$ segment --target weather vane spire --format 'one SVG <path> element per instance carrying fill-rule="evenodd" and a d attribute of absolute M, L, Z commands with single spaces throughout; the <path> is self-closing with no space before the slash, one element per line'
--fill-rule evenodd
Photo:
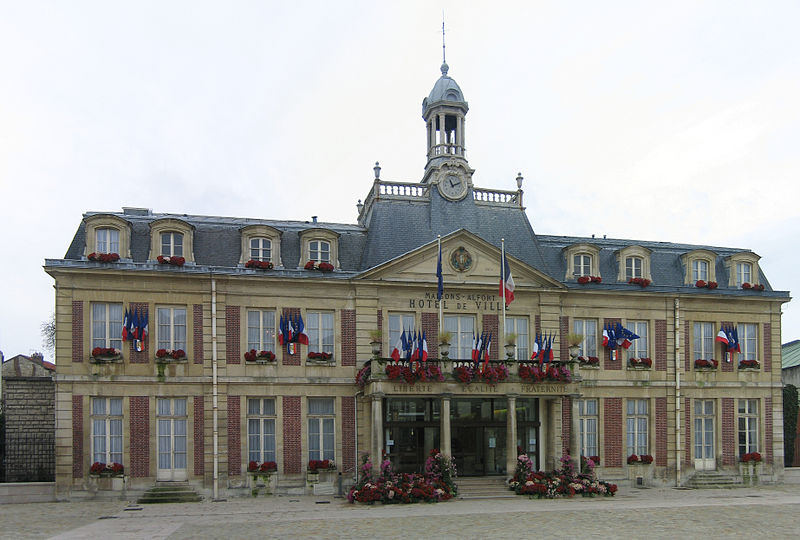
<path fill-rule="evenodd" d="M 443 12 L 442 33 L 443 53 L 443 63 L 446 64 L 445 43 L 445 26 L 444 13 L 444 9 Z"/>

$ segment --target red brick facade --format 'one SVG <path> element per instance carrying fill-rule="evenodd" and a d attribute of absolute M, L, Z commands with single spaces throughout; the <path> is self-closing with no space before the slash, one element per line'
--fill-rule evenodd
<path fill-rule="evenodd" d="M 341 353 L 342 357 L 341 366 L 355 366 L 357 357 L 356 350 L 356 313 L 354 309 L 341 309 Z"/>
<path fill-rule="evenodd" d="M 135 346 L 135 341 L 129 341 L 129 347 L 130 363 L 135 364 L 146 364 L 150 362 L 148 353 L 151 336 L 155 339 L 153 333 L 157 324 L 156 320 L 150 321 L 148 312 L 149 308 L 148 303 L 141 303 L 131 302 L 129 306 L 130 310 L 138 312 L 142 316 L 148 317 L 148 334 L 142 342 L 142 351 L 136 351 Z"/>
<path fill-rule="evenodd" d="M 763 352 L 763 370 L 768 373 L 772 371 L 772 347 L 771 345 L 772 341 L 771 324 L 766 322 L 763 326 L 763 337 L 762 341 L 764 349 Z"/>
<path fill-rule="evenodd" d="M 767 464 L 773 464 L 773 401 L 771 397 L 765 397 L 764 404 L 765 409 L 764 414 L 764 428 L 765 436 L 764 434 L 765 446 L 764 459 Z"/>
<path fill-rule="evenodd" d="M 301 351 L 302 345 L 298 344 L 295 344 L 295 350 L 294 354 L 289 354 L 286 345 L 281 346 L 282 352 L 282 364 L 288 366 L 301 366 Z M 300 315 L 300 308 L 283 308 L 283 317 L 296 317 Z"/>
<path fill-rule="evenodd" d="M 130 452 L 131 456 L 130 473 L 132 477 L 143 478 L 150 476 L 150 466 L 149 457 L 150 441 L 149 418 L 149 396 L 130 396 Z"/>
<path fill-rule="evenodd" d="M 226 364 L 241 364 L 240 339 L 240 326 L 241 308 L 238 306 L 226 306 L 225 314 L 226 330 Z"/>
<path fill-rule="evenodd" d="M 83 301 L 72 301 L 72 362 L 83 362 Z"/>
<path fill-rule="evenodd" d="M 301 400 L 300 396 L 283 396 L 283 435 L 284 439 L 283 460 L 283 474 L 300 474 L 302 471 L 302 462 L 301 425 Z"/>
<path fill-rule="evenodd" d="M 572 412 L 572 397 L 563 397 L 561 402 L 562 408 L 562 446 L 562 455 L 571 454 L 578 455 L 579 449 L 571 449 L 570 446 L 571 422 Z"/>
<path fill-rule="evenodd" d="M 193 360 L 195 364 L 203 364 L 204 360 L 203 337 L 203 308 L 202 304 L 193 304 Z"/>
<path fill-rule="evenodd" d="M 684 402 L 684 462 L 688 467 L 692 461 L 692 444 L 691 399 L 685 397 Z"/>
<path fill-rule="evenodd" d="M 422 312 L 421 317 L 421 324 L 422 330 L 425 334 L 428 347 L 428 354 L 429 358 L 438 358 L 438 313 L 434 312 Z"/>
<path fill-rule="evenodd" d="M 667 466 L 667 397 L 658 397 L 655 401 L 655 457 L 656 459 L 655 464 L 658 466 Z"/>
<path fill-rule="evenodd" d="M 722 398 L 721 403 L 722 411 L 721 409 L 722 424 L 721 428 L 722 440 L 722 465 L 727 466 L 732 466 L 737 464 L 737 447 L 736 440 L 737 434 L 735 416 L 735 407 L 734 398 Z"/>
<path fill-rule="evenodd" d="M 204 476 L 204 460 L 205 456 L 204 435 L 204 402 L 202 396 L 194 396 L 194 418 L 193 422 L 194 426 L 194 474 L 200 476 Z"/>
<path fill-rule="evenodd" d="M 345 474 L 353 472 L 357 466 L 356 459 L 355 432 L 356 419 L 355 421 L 355 398 L 348 396 L 341 396 L 342 452 L 342 464 L 341 471 Z"/>
<path fill-rule="evenodd" d="M 241 407 L 241 398 L 237 395 L 229 395 L 227 399 L 227 425 L 228 447 L 227 458 L 228 456 L 228 474 L 232 476 L 237 476 L 242 473 L 241 442 L 241 423 L 240 419 Z"/>
<path fill-rule="evenodd" d="M 569 317 L 565 316 L 561 316 L 559 325 L 560 327 L 559 331 L 560 335 L 560 353 L 559 357 L 561 361 L 569 361 L 569 350 L 568 335 L 570 332 L 570 324 Z"/>
<path fill-rule="evenodd" d="M 622 467 L 623 463 L 622 454 L 622 398 L 604 398 L 604 450 L 605 454 L 601 459 L 606 467 Z"/>
<path fill-rule="evenodd" d="M 72 473 L 73 478 L 83 478 L 83 395 L 72 395 L 72 452 L 73 456 Z"/>
<path fill-rule="evenodd" d="M 617 360 L 611 360 L 612 349 L 603 346 L 603 351 L 602 355 L 603 361 L 603 368 L 606 370 L 622 370 L 624 364 L 623 359 L 624 355 L 619 347 L 616 349 L 617 355 Z M 622 322 L 620 318 L 607 318 L 603 320 L 603 326 L 612 325 Z M 602 342 L 599 335 L 598 338 L 598 347 L 602 346 Z M 600 332 L 602 332 L 601 328 Z"/>
<path fill-rule="evenodd" d="M 662 319 L 655 321 L 654 357 L 655 363 L 655 369 L 658 371 L 667 371 L 667 344 L 666 333 L 667 321 Z"/>
<path fill-rule="evenodd" d="M 499 336 L 499 317 L 495 314 L 484 314 L 482 317 L 482 331 L 492 335 L 492 342 L 490 350 L 490 360 L 498 360 L 499 356 L 497 355 L 504 344 L 503 336 Z"/>

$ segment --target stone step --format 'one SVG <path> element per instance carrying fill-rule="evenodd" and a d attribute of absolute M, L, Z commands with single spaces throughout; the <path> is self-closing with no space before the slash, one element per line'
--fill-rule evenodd
<path fill-rule="evenodd" d="M 468 477 L 457 479 L 458 491 L 458 497 L 461 499 L 481 499 L 504 498 L 515 498 L 515 493 L 509 490 L 505 477 Z"/>
<path fill-rule="evenodd" d="M 202 501 L 202 497 L 187 483 L 175 482 L 157 482 L 156 485 L 147 491 L 136 501 L 141 504 L 175 503 L 194 502 L 198 502 Z"/>

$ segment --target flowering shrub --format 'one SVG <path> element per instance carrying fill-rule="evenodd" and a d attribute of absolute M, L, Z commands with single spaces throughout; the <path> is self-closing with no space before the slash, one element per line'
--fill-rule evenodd
<path fill-rule="evenodd" d="M 766 287 L 762 284 L 751 284 L 747 282 L 745 282 L 741 284 L 742 289 L 746 289 L 758 291 L 764 291 Z"/>
<path fill-rule="evenodd" d="M 649 358 L 629 358 L 629 364 L 633 367 L 641 367 L 648 368 L 652 367 L 652 360 Z"/>
<path fill-rule="evenodd" d="M 263 359 L 271 362 L 276 360 L 276 355 L 271 351 L 256 351 L 254 348 L 249 351 L 244 353 L 244 357 L 246 361 L 250 362 L 254 362 L 260 359 Z"/>
<path fill-rule="evenodd" d="M 640 287 L 644 288 L 650 285 L 651 284 L 651 280 L 644 278 L 636 277 L 634 278 L 630 278 L 628 281 L 629 284 L 639 285 Z"/>
<path fill-rule="evenodd" d="M 595 467 L 599 465 L 599 456 L 588 456 L 590 457 L 581 456 L 581 472 L 590 474 L 594 472 Z"/>
<path fill-rule="evenodd" d="M 697 359 L 694 364 L 696 369 L 704 369 L 702 368 L 711 369 L 716 369 L 718 366 L 718 362 L 714 359 Z"/>
<path fill-rule="evenodd" d="M 471 366 L 459 366 L 454 369 L 454 374 L 459 381 L 465 384 L 471 383 L 475 376 L 475 372 Z"/>
<path fill-rule="evenodd" d="M 253 268 L 265 270 L 270 270 L 274 268 L 273 262 L 256 260 L 251 259 L 246 262 L 245 265 L 246 268 Z"/>
<path fill-rule="evenodd" d="M 577 278 L 577 282 L 580 284 L 597 283 L 601 283 L 602 280 L 600 276 L 581 276 Z"/>
<path fill-rule="evenodd" d="M 332 353 L 324 352 L 309 352 L 306 358 L 313 360 L 317 360 L 328 361 L 332 359 Z"/>
<path fill-rule="evenodd" d="M 544 368 L 534 364 L 530 365 L 526 364 L 521 364 L 518 372 L 521 379 L 526 382 L 541 382 L 545 381 L 560 382 L 571 382 L 571 373 L 568 367 L 561 365 L 557 366 L 552 364 Z"/>
<path fill-rule="evenodd" d="M 741 369 L 745 368 L 754 369 L 759 369 L 760 367 L 760 363 L 756 360 L 741 360 L 739 363 L 739 368 Z"/>
<path fill-rule="evenodd" d="M 757 463 L 761 461 L 763 456 L 758 452 L 753 452 L 751 453 L 747 453 L 741 456 L 741 461 L 746 463 L 751 462 Z"/>
<path fill-rule="evenodd" d="M 178 349 L 174 350 L 168 349 L 158 349 L 156 352 L 156 357 L 160 359 L 165 359 L 170 358 L 176 360 L 186 357 L 186 352 L 182 349 Z"/>
<path fill-rule="evenodd" d="M 315 472 L 321 470 L 335 470 L 336 468 L 335 463 L 331 460 L 324 459 L 326 460 L 310 460 L 308 463 L 308 471 Z"/>
<path fill-rule="evenodd" d="M 159 264 L 167 264 L 177 266 L 183 266 L 185 263 L 185 258 L 181 256 L 158 256 L 157 260 Z"/>
<path fill-rule="evenodd" d="M 631 454 L 627 459 L 628 464 L 640 463 L 647 464 L 651 464 L 654 460 L 653 456 L 645 454 L 638 456 L 635 454 Z"/>
<path fill-rule="evenodd" d="M 96 357 L 114 357 L 120 355 L 121 353 L 120 349 L 112 348 L 96 347 L 92 349 L 91 356 Z"/>
<path fill-rule="evenodd" d="M 561 458 L 562 469 L 548 472 L 536 471 L 535 473 L 529 465 L 530 460 L 524 461 L 522 455 L 518 457 L 516 473 L 509 482 L 509 488 L 519 495 L 526 495 L 537 498 L 545 498 L 572 497 L 577 494 L 587 497 L 601 496 L 613 496 L 617 491 L 617 485 L 596 479 L 593 471 L 577 473 L 572 463 L 570 456 L 566 455 Z"/>
<path fill-rule="evenodd" d="M 589 366 L 599 366 L 599 358 L 595 356 L 579 356 L 578 359 L 580 365 Z"/>
<path fill-rule="evenodd" d="M 91 261 L 98 262 L 108 263 L 115 262 L 120 260 L 119 254 L 115 253 L 97 253 L 93 252 L 88 255 L 87 259 Z"/>
<path fill-rule="evenodd" d="M 371 364 L 366 364 L 360 369 L 355 378 L 355 383 L 359 388 L 363 389 L 366 385 L 371 375 Z"/>
<path fill-rule="evenodd" d="M 503 364 L 499 364 L 497 367 L 487 366 L 483 369 L 478 371 L 478 375 L 480 379 L 489 384 L 493 385 L 497 384 L 497 382 L 505 380 L 508 376 L 508 368 Z"/>

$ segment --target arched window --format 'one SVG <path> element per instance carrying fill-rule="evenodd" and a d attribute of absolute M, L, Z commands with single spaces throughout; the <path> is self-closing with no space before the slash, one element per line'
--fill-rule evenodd
<path fill-rule="evenodd" d="M 312 260 L 316 262 L 330 262 L 330 242 L 319 240 L 311 240 L 309 243 L 309 260 Z"/>
<path fill-rule="evenodd" d="M 115 253 L 119 254 L 120 250 L 120 234 L 118 229 L 114 228 L 99 228 L 95 230 L 96 236 L 95 251 L 98 253 Z"/>
<path fill-rule="evenodd" d="M 250 239 L 250 259 L 253 260 L 271 262 L 272 260 L 272 242 L 269 238 L 257 237 Z"/>
<path fill-rule="evenodd" d="M 161 238 L 161 246 L 160 255 L 166 257 L 179 256 L 183 256 L 183 234 L 179 232 L 170 231 L 168 232 L 162 232 L 160 236 Z"/>

